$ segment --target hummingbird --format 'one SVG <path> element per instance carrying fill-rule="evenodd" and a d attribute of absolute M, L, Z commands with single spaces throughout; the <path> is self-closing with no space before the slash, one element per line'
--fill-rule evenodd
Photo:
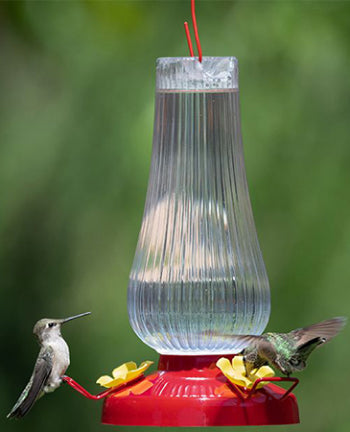
<path fill-rule="evenodd" d="M 247 377 L 253 369 L 269 364 L 279 370 L 285 375 L 289 377 L 291 373 L 303 370 L 306 366 L 306 362 L 310 354 L 318 347 L 329 341 L 339 333 L 346 323 L 346 318 L 342 317 L 337 317 L 317 323 L 307 327 L 296 329 L 287 333 L 266 333 L 259 336 L 255 335 L 238 335 L 237 340 L 247 342 L 248 346 L 242 350 L 243 360 L 246 370 Z"/>
<path fill-rule="evenodd" d="M 7 418 L 21 418 L 25 416 L 39 398 L 45 394 L 52 392 L 58 388 L 62 382 L 62 378 L 70 363 L 69 347 L 61 335 L 61 325 L 74 319 L 88 315 L 90 312 L 80 314 L 62 319 L 49 319 L 45 318 L 38 321 L 33 328 L 33 332 L 39 342 L 40 350 L 30 379 L 27 385 L 21 394 L 18 400 L 7 416 Z"/>

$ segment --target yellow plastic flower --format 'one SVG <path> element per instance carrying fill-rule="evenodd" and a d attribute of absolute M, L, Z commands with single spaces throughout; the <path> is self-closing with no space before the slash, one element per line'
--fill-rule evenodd
<path fill-rule="evenodd" d="M 143 374 L 149 367 L 154 362 L 150 361 L 145 361 L 137 368 L 136 362 L 127 362 L 116 368 L 112 372 L 112 377 L 105 375 L 100 377 L 96 382 L 102 386 L 108 388 L 116 387 L 122 384 L 127 383 L 135 379 Z"/>
<path fill-rule="evenodd" d="M 246 376 L 246 371 L 243 360 L 243 356 L 236 356 L 232 358 L 232 363 L 226 358 L 221 358 L 217 361 L 216 365 L 230 382 L 239 386 L 247 388 L 251 388 L 256 380 L 260 378 L 269 378 L 275 375 L 273 370 L 268 366 L 263 366 L 258 369 L 253 369 L 249 375 L 250 376 Z M 257 389 L 269 383 L 267 382 L 262 382 L 258 384 Z"/>

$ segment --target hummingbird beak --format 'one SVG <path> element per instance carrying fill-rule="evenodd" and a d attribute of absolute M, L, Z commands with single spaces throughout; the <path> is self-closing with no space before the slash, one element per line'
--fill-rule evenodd
<path fill-rule="evenodd" d="M 75 319 L 78 318 L 91 314 L 91 312 L 85 312 L 87 313 L 83 313 L 73 316 L 60 320 L 61 325 L 62 324 Z"/>

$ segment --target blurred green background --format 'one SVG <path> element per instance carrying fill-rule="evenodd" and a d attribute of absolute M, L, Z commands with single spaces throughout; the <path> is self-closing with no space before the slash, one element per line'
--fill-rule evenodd
<path fill-rule="evenodd" d="M 97 377 L 126 361 L 156 360 L 158 355 L 139 340 L 129 326 L 126 304 L 127 283 L 142 216 L 150 162 L 154 102 L 155 58 L 162 56 L 187 56 L 187 48 L 183 28 L 183 19 L 190 19 L 189 1 L 164 1 L 93 2 L 87 1 L 56 2 L 28 1 L 0 2 L 0 193 L 1 355 L 0 430 L 5 431 L 101 431 L 107 428 L 99 423 L 101 403 L 86 400 L 65 386 L 40 401 L 23 421 L 7 421 L 5 417 L 30 375 L 38 348 L 32 336 L 32 327 L 37 319 L 47 316 L 59 317 L 92 310 L 92 316 L 66 326 L 64 334 L 71 347 L 71 365 L 68 373 L 93 392 L 100 391 L 94 383 Z M 235 55 L 239 60 L 243 135 L 248 180 L 257 228 L 271 284 L 272 312 L 268 329 L 284 331 L 337 315 L 349 315 L 350 289 L 350 171 L 350 2 L 300 1 L 197 1 L 197 16 L 204 55 Z M 274 427 L 274 431 L 348 431 L 350 427 L 349 366 L 349 326 L 339 337 L 313 355 L 308 369 L 300 374 L 301 383 L 296 392 L 300 405 L 301 425 Z M 141 430 L 122 427 L 118 430 Z"/>

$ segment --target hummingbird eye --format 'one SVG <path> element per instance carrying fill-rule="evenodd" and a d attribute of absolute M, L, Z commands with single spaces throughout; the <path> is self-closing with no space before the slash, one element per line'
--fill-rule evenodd
<path fill-rule="evenodd" d="M 49 323 L 48 326 L 49 327 L 51 328 L 55 326 L 57 324 L 55 323 L 51 322 L 53 323 Z"/>

